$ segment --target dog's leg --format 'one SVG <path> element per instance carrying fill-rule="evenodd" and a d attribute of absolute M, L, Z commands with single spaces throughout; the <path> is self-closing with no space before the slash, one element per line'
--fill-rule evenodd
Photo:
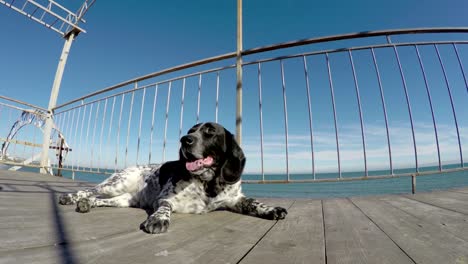
<path fill-rule="evenodd" d="M 154 167 L 137 166 L 124 169 L 124 170 L 114 173 L 101 183 L 92 188 L 74 193 L 64 194 L 60 195 L 59 199 L 59 203 L 63 205 L 76 204 L 80 200 L 84 198 L 89 198 L 98 196 L 102 198 L 108 198 L 115 197 L 127 193 L 134 193 L 144 185 L 145 177 L 153 173 L 158 167 Z"/>
<path fill-rule="evenodd" d="M 104 199 L 92 197 L 88 198 L 83 198 L 78 201 L 76 211 L 78 212 L 85 213 L 89 212 L 91 208 L 98 207 L 129 207 L 134 205 L 134 199 L 133 195 L 129 193 L 126 193 L 115 197 Z"/>
<path fill-rule="evenodd" d="M 148 219 L 144 222 L 142 224 L 141 228 L 147 232 L 153 234 L 157 234 L 166 232 L 170 224 L 170 219 L 172 211 L 172 207 L 169 202 L 163 200 L 159 200 L 159 205 L 154 213 L 148 217 Z"/>
<path fill-rule="evenodd" d="M 94 196 L 97 194 L 97 190 L 95 188 L 91 188 L 91 189 L 82 190 L 75 193 L 60 194 L 59 199 L 59 204 L 66 205 L 76 204 L 80 199 L 87 198 Z"/>
<path fill-rule="evenodd" d="M 275 220 L 284 219 L 287 214 L 287 209 L 280 207 L 274 207 L 266 205 L 256 200 L 251 198 L 241 197 L 236 203 L 228 207 L 229 210 L 239 213 L 258 217 L 271 220 Z"/>

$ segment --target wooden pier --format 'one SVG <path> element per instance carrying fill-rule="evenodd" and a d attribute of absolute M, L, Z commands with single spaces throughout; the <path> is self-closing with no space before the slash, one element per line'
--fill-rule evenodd
<path fill-rule="evenodd" d="M 140 230 L 139 226 L 147 216 L 144 210 L 131 208 L 97 208 L 86 214 L 75 213 L 75 206 L 59 206 L 56 194 L 85 188 L 89 183 L 72 181 L 58 177 L 20 172 L 0 171 L 0 263 L 204 263 L 399 263 L 468 263 L 468 188 L 417 194 L 318 200 L 296 199 L 267 199 L 268 203 L 281 205 L 289 209 L 287 219 L 280 221 L 270 221 L 223 211 L 200 215 L 175 214 L 169 232 L 161 235 L 149 235 Z"/>

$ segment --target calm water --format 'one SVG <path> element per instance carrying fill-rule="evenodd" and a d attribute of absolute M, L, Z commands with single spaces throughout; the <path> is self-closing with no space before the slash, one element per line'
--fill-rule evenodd
<path fill-rule="evenodd" d="M 283 197 L 306 198 L 323 198 L 374 195 L 385 194 L 398 194 L 411 192 L 411 177 L 399 177 L 401 178 L 381 179 L 359 181 L 335 182 L 300 183 L 278 184 L 243 184 L 243 191 L 247 196 L 260 197 Z M 468 171 L 455 172 L 436 174 L 428 176 L 417 177 L 417 192 L 468 186 Z M 75 172 L 75 179 L 90 182 L 100 182 L 109 175 L 87 173 L 83 172 Z M 335 173 L 323 173 L 315 175 L 317 179 L 336 178 L 339 176 Z M 265 175 L 265 179 L 274 180 L 282 180 L 286 179 L 286 175 L 282 174 Z M 291 179 L 311 179 L 314 177 L 309 174 L 290 174 Z M 242 179 L 249 180 L 259 180 L 262 176 L 258 174 L 245 174 Z M 362 172 L 342 173 L 342 178 L 363 176 Z M 371 171 L 368 176 L 389 174 L 388 171 Z M 409 173 L 414 172 L 414 169 L 400 169 L 393 172 L 398 173 Z M 64 177 L 68 178 L 72 178 L 72 173 L 69 171 L 63 171 Z M 27 171 L 38 172 L 37 168 L 22 168 L 21 171 Z M 436 170 L 436 167 L 423 167 L 419 171 Z M 459 167 L 456 165 L 447 165 L 443 169 Z M 0 169 L 7 169 L 8 166 L 0 164 Z"/>

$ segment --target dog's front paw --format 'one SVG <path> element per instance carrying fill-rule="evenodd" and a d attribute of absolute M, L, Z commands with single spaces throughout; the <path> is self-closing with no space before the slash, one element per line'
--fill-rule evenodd
<path fill-rule="evenodd" d="M 81 198 L 77 203 L 76 212 L 85 213 L 89 212 L 91 209 L 91 204 L 89 199 L 85 198 Z"/>
<path fill-rule="evenodd" d="M 146 221 L 142 223 L 141 228 L 142 229 L 146 232 L 152 234 L 158 234 L 162 233 L 167 232 L 168 228 L 170 224 L 170 219 L 165 217 L 161 217 L 155 216 L 151 216 L 150 215 Z"/>
<path fill-rule="evenodd" d="M 280 220 L 285 218 L 287 214 L 287 210 L 284 208 L 280 207 L 276 207 L 267 213 L 266 218 L 272 220 Z"/>
<path fill-rule="evenodd" d="M 68 205 L 73 204 L 73 201 L 70 195 L 68 194 L 63 194 L 59 196 L 59 204 L 64 205 Z"/>

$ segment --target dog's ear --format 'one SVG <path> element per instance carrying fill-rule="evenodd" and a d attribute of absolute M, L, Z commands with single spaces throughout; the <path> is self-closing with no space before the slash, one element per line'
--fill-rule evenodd
<path fill-rule="evenodd" d="M 225 129 L 226 151 L 226 160 L 222 167 L 221 166 L 221 171 L 220 176 L 222 181 L 229 184 L 233 184 L 240 180 L 243 170 L 245 166 L 246 159 L 242 150 L 236 141 L 234 137 L 229 131 Z"/>

